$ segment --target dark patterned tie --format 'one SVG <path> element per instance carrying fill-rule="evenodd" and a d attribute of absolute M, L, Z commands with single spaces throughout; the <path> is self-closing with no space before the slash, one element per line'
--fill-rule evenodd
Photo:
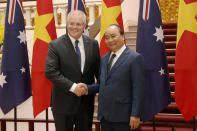
<path fill-rule="evenodd" d="M 107 68 L 107 72 L 109 72 L 111 68 L 114 57 L 115 59 L 116 54 L 112 54 L 112 55 L 108 63 Z"/>
<path fill-rule="evenodd" d="M 75 48 L 78 59 L 78 61 L 81 68 L 81 55 L 80 50 L 78 45 L 79 41 L 77 39 L 75 42 Z"/>

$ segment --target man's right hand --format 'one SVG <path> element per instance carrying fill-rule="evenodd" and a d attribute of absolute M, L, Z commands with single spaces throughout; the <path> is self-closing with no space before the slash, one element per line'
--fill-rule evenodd
<path fill-rule="evenodd" d="M 88 89 L 86 84 L 82 83 L 78 83 L 73 93 L 78 96 L 80 97 L 81 96 L 87 94 Z"/>

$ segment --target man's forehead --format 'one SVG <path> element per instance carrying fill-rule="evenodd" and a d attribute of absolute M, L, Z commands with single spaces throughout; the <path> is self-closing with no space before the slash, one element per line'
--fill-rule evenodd
<path fill-rule="evenodd" d="M 74 17 L 71 16 L 68 20 L 70 22 L 82 22 L 83 21 L 83 17 L 76 17 L 72 16 Z"/>
<path fill-rule="evenodd" d="M 107 30 L 105 33 L 105 35 L 118 35 L 120 33 L 118 31 L 112 30 Z"/>

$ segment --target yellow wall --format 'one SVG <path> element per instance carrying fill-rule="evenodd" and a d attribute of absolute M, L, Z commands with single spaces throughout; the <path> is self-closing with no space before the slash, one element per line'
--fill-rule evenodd
<path fill-rule="evenodd" d="M 0 12 L 0 43 L 1 45 L 3 43 L 4 33 L 4 24 L 5 16 L 5 12 L 1 12 L 3 13 Z"/>

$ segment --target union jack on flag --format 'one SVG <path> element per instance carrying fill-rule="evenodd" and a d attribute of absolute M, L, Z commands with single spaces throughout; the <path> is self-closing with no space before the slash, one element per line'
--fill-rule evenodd
<path fill-rule="evenodd" d="M 22 1 L 16 0 L 10 0 L 9 5 L 8 18 L 8 22 L 9 24 L 13 24 L 14 22 L 15 14 L 16 2 L 17 2 L 21 10 L 22 10 Z"/>
<path fill-rule="evenodd" d="M 150 4 L 151 0 L 144 0 L 143 3 L 143 12 L 142 17 L 145 22 L 149 19 L 150 8 Z M 157 4 L 160 10 L 159 2 L 160 1 L 156 0 Z M 152 0 L 152 1 L 153 1 L 154 0 Z"/>

